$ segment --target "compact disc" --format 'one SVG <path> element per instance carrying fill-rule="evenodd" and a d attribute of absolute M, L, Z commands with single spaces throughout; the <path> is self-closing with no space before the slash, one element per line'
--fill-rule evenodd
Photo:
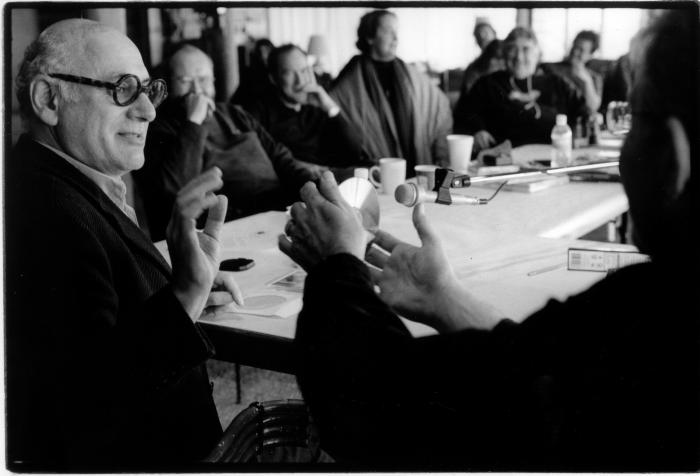
<path fill-rule="evenodd" d="M 363 225 L 368 231 L 375 232 L 379 225 L 380 214 L 377 193 L 373 185 L 368 180 L 356 177 L 352 177 L 342 182 L 339 186 L 340 193 L 349 204 L 360 211 L 362 217 Z"/>

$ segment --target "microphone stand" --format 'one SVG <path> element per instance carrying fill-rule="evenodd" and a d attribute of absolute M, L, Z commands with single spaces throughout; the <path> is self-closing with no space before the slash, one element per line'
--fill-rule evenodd
<path fill-rule="evenodd" d="M 435 170 L 435 186 L 433 191 L 437 192 L 437 197 L 435 203 L 448 205 L 452 203 L 450 188 L 465 188 L 475 184 L 495 182 L 503 182 L 503 186 L 510 179 L 535 177 L 549 175 L 557 175 L 590 170 L 613 167 L 619 165 L 619 161 L 610 161 L 591 164 L 535 170 L 506 174 L 483 176 L 470 177 L 468 174 L 456 175 L 452 169 L 446 168 L 439 168 Z"/>

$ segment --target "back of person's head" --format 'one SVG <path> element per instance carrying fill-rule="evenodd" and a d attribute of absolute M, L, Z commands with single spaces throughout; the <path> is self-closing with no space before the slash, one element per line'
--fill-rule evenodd
<path fill-rule="evenodd" d="M 270 75 L 274 78 L 278 76 L 279 72 L 279 64 L 281 59 L 287 54 L 293 51 L 298 51 L 306 57 L 306 53 L 298 46 L 290 43 L 291 44 L 285 44 L 275 48 L 271 51 L 268 57 L 267 67 Z"/>
<path fill-rule="evenodd" d="M 357 31 L 357 37 L 356 46 L 363 54 L 367 54 L 371 51 L 371 46 L 368 40 L 374 38 L 379 28 L 381 19 L 385 16 L 395 14 L 387 10 L 375 10 L 362 15 Z"/>
<path fill-rule="evenodd" d="M 630 53 L 633 71 L 632 90 L 630 96 L 632 112 L 632 128 L 625 143 L 620 166 L 626 191 L 629 198 L 636 244 L 651 254 L 685 253 L 699 257 L 694 231 L 700 218 L 700 207 L 698 201 L 698 151 L 700 98 L 698 12 L 680 9 L 671 11 L 659 17 L 637 35 Z M 672 126 L 679 123 L 682 128 Z"/>
<path fill-rule="evenodd" d="M 255 41 L 253 48 L 251 52 L 251 66 L 263 69 L 267 67 L 267 64 L 269 60 L 269 55 L 274 48 L 274 44 L 270 40 L 266 38 L 262 38 Z"/>
<path fill-rule="evenodd" d="M 30 120 L 34 115 L 30 97 L 30 87 L 33 80 L 39 75 L 46 75 L 50 73 L 79 74 L 73 68 L 79 59 L 84 46 L 94 34 L 112 29 L 93 20 L 79 19 L 68 19 L 53 24 L 44 30 L 39 36 L 26 50 L 15 82 L 16 88 L 16 94 L 20 107 L 20 112 L 24 120 Z M 68 82 L 61 81 L 56 83 L 57 90 L 63 99 L 71 101 L 78 85 Z"/>
<path fill-rule="evenodd" d="M 504 40 L 504 43 L 506 47 L 510 44 L 521 38 L 533 41 L 537 45 L 539 44 L 536 36 L 533 30 L 526 27 L 518 26 L 513 29 Z"/>
<path fill-rule="evenodd" d="M 591 49 L 590 54 L 594 53 L 599 47 L 600 42 L 600 38 L 598 34 L 591 30 L 583 30 L 577 34 L 573 41 L 574 44 L 578 41 L 587 41 L 591 42 Z"/>
<path fill-rule="evenodd" d="M 488 69 L 493 59 L 494 60 L 504 60 L 504 41 L 495 39 L 489 42 L 480 55 L 475 61 L 475 65 L 480 69 L 484 70 Z"/>

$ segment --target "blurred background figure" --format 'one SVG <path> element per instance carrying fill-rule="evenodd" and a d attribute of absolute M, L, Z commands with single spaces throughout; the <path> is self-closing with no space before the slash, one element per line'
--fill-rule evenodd
<path fill-rule="evenodd" d="M 574 40 L 568 57 L 561 62 L 542 66 L 547 71 L 556 74 L 572 82 L 585 98 L 590 114 L 594 113 L 600 108 L 603 89 L 603 76 L 586 66 L 599 46 L 599 36 L 596 32 L 585 30 L 578 33 Z"/>
<path fill-rule="evenodd" d="M 297 45 L 287 44 L 273 49 L 269 57 L 268 66 L 271 80 L 276 92 L 258 98 L 246 108 L 276 140 L 285 144 L 292 152 L 296 158 L 308 162 L 330 166 L 340 166 L 360 163 L 360 151 L 361 138 L 340 108 L 317 80 L 306 54 Z"/>
<path fill-rule="evenodd" d="M 487 18 L 483 17 L 477 17 L 473 33 L 476 42 L 480 49 L 483 51 L 490 42 L 497 38 L 497 35 L 495 30 Z"/>
<path fill-rule="evenodd" d="M 474 135 L 475 151 L 490 147 L 509 139 L 514 146 L 530 143 L 550 143 L 550 136 L 557 114 L 566 114 L 570 124 L 575 124 L 576 118 L 586 116 L 588 112 L 584 98 L 573 85 L 557 75 L 545 73 L 538 67 L 540 51 L 537 39 L 533 31 L 524 27 L 515 27 L 505 40 L 504 47 L 507 69 L 482 77 L 467 94 L 460 97 L 454 112 L 455 132 Z"/>
<path fill-rule="evenodd" d="M 407 160 L 407 172 L 411 176 L 415 164 L 443 163 L 448 161 L 446 135 L 451 132 L 452 122 L 448 99 L 429 79 L 396 56 L 397 39 L 397 17 L 387 10 L 376 10 L 362 16 L 357 32 L 358 36 L 356 44 L 361 54 L 353 57 L 340 73 L 330 94 L 362 134 L 362 153 L 374 161 L 382 157 L 401 157 Z"/>
<path fill-rule="evenodd" d="M 247 66 L 241 70 L 241 79 L 239 87 L 237 88 L 230 101 L 232 104 L 243 105 L 253 102 L 258 98 L 269 93 L 272 88 L 269 79 L 267 72 L 267 63 L 268 57 L 275 45 L 267 38 L 263 38 L 255 41 L 250 54 L 250 60 Z"/>
<path fill-rule="evenodd" d="M 494 39 L 484 48 L 478 58 L 468 65 L 465 71 L 460 91 L 460 95 L 466 94 L 476 82 L 481 77 L 497 71 L 501 71 L 506 69 L 503 48 L 503 40 Z"/>

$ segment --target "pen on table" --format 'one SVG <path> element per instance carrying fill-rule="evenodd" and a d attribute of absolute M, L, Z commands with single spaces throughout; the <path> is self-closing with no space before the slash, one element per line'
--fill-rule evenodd
<path fill-rule="evenodd" d="M 526 276 L 533 276 L 537 275 L 557 269 L 564 266 L 564 264 L 556 264 L 528 272 Z"/>

